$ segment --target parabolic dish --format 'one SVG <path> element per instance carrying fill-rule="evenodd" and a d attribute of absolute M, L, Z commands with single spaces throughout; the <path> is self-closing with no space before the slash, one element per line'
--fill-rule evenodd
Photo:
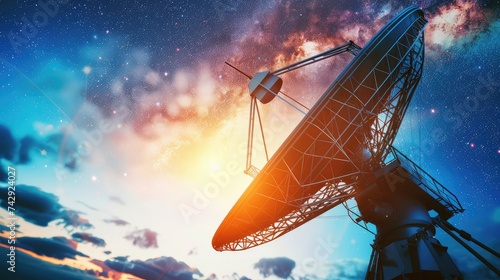
<path fill-rule="evenodd" d="M 402 11 L 379 31 L 353 59 L 315 104 L 255 178 L 225 218 L 214 235 L 212 245 L 217 251 L 230 250 L 244 250 L 270 241 L 294 229 L 315 217 L 353 197 L 356 184 L 367 165 L 366 150 L 372 160 L 381 161 L 392 142 L 401 120 L 392 120 L 389 113 L 382 136 L 374 134 L 373 128 L 379 126 L 379 115 L 390 110 L 406 110 L 408 103 L 421 75 L 423 59 L 423 30 L 427 22 L 422 11 L 414 5 Z M 393 92 L 395 88 L 403 88 L 399 97 L 395 98 Z"/>

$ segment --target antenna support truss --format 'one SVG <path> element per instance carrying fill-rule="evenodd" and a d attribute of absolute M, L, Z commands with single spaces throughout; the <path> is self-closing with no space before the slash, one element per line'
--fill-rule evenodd
<path fill-rule="evenodd" d="M 280 90 L 282 82 L 277 76 L 296 70 L 303 67 L 343 53 L 348 52 L 355 55 L 362 49 L 352 41 L 350 41 L 340 46 L 330 49 L 326 51 L 305 59 L 291 64 L 271 72 L 266 71 L 257 73 L 253 77 L 227 62 L 226 63 L 231 67 L 250 79 L 249 86 L 251 98 L 249 124 L 247 146 L 247 150 L 246 167 L 243 173 L 255 178 L 259 171 L 252 163 L 253 141 L 255 122 L 255 115 L 256 111 L 263 143 L 267 162 L 269 157 L 259 110 L 256 98 L 264 104 L 269 102 L 276 96 L 297 110 L 305 115 L 304 111 L 289 101 L 278 95 L 279 92 L 305 109 L 309 110 L 306 106 L 291 97 Z"/>

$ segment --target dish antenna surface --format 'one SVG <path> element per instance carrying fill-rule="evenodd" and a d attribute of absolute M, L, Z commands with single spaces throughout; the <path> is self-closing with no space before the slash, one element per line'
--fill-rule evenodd
<path fill-rule="evenodd" d="M 249 86 L 251 98 L 246 173 L 255 178 L 224 219 L 213 237 L 212 244 L 217 251 L 245 250 L 276 239 L 340 204 L 344 206 L 353 221 L 367 230 L 370 223 L 376 227 L 373 249 L 366 275 L 366 279 L 464 279 L 447 252 L 447 247 L 442 246 L 434 237 L 436 225 L 455 239 L 498 275 L 500 271 L 461 239 L 472 241 L 498 258 L 499 254 L 447 222 L 449 218 L 464 211 L 457 197 L 392 145 L 396 135 L 422 74 L 424 58 L 424 28 L 427 23 L 423 11 L 413 5 L 402 11 L 388 23 L 362 48 L 351 41 L 341 46 L 271 72 L 267 71 L 258 73 L 252 77 L 228 63 L 232 67 L 250 79 Z M 306 115 L 260 171 L 251 164 L 255 114 L 262 129 L 257 100 L 264 104 L 272 101 L 276 96 Z M 304 105 L 281 92 L 282 80 L 279 75 L 345 52 L 350 52 L 354 58 L 307 113 L 303 111 Z M 432 209 L 436 217 L 429 216 Z M 355 200 L 356 206 L 349 205 Z"/>

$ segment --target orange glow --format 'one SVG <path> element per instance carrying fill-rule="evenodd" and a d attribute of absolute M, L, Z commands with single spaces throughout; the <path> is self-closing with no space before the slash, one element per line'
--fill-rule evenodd
<path fill-rule="evenodd" d="M 100 273 L 104 272 L 108 272 L 108 277 L 98 276 L 100 275 L 95 275 L 97 278 L 102 279 L 122 280 L 129 279 L 141 279 L 127 273 L 123 273 L 115 271 L 106 266 L 102 261 L 90 260 L 84 257 L 76 256 L 76 259 L 70 259 L 66 258 L 62 260 L 50 257 L 44 256 L 39 255 L 31 251 L 18 247 L 16 247 L 16 251 L 17 250 L 26 254 L 30 256 L 52 264 L 59 265 L 66 265 L 83 271 L 88 270 L 92 270 L 96 271 Z M 3 248 L 8 248 L 10 247 L 4 244 L 0 244 Z"/>

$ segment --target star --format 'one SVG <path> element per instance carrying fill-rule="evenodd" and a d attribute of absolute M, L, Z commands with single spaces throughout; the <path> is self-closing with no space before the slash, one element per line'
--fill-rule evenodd
<path fill-rule="evenodd" d="M 84 66 L 82 70 L 87 76 L 91 71 L 91 67 L 90 66 L 86 66 L 85 67 Z"/>
<path fill-rule="evenodd" d="M 433 114 L 437 111 L 433 108 L 431 108 L 430 112 Z"/>

